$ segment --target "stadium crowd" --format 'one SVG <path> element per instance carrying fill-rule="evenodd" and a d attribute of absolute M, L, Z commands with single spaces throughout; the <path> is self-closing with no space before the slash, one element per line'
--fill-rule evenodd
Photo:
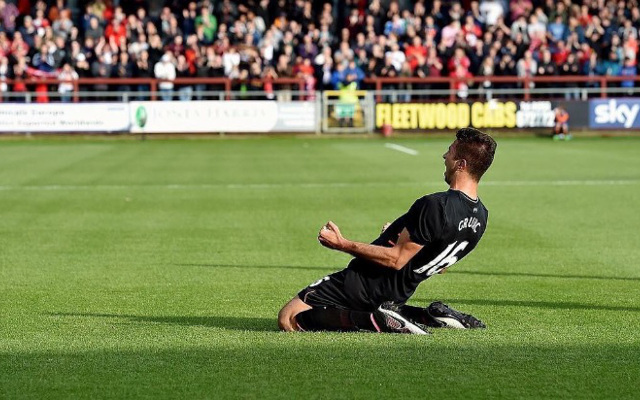
<path fill-rule="evenodd" d="M 481 87 L 492 88 L 491 76 L 608 75 L 637 75 L 639 13 L 638 0 L 463 0 L 459 1 L 353 0 L 316 1 L 307 0 L 169 1 L 152 12 L 148 1 L 95 0 L 72 8 L 63 0 L 52 1 L 0 0 L 0 80 L 17 80 L 10 85 L 0 82 L 0 91 L 27 91 L 22 81 L 30 76 L 43 76 L 71 80 L 81 77 L 155 77 L 169 80 L 158 85 L 164 99 L 172 99 L 172 90 L 178 91 L 181 99 L 190 99 L 206 88 L 202 85 L 175 87 L 171 80 L 177 77 L 225 77 L 243 79 L 242 89 L 270 91 L 272 77 L 303 77 L 307 89 L 335 89 L 351 84 L 361 87 L 364 77 L 487 76 Z M 66 101 L 73 88 L 72 83 L 63 83 L 56 87 Z M 116 90 L 148 90 L 147 86 L 120 85 Z M 107 85 L 95 85 L 94 90 L 108 90 Z M 634 81 L 623 81 L 622 86 L 633 87 Z"/>

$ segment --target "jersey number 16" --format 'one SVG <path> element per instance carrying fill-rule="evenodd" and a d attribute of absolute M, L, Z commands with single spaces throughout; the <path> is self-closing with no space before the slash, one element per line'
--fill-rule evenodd
<path fill-rule="evenodd" d="M 468 241 L 464 241 L 457 245 L 457 241 L 450 245 L 432 261 L 426 265 L 413 271 L 418 274 L 423 274 L 426 270 L 426 276 L 431 276 L 438 273 L 444 269 L 452 265 L 458 261 L 458 257 L 456 255 L 461 251 L 466 248 L 469 243 Z"/>

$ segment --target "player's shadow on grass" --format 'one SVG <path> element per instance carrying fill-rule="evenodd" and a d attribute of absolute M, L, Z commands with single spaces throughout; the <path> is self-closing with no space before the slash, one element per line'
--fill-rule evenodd
<path fill-rule="evenodd" d="M 246 331 L 278 331 L 275 316 L 273 319 L 267 318 L 243 317 L 203 316 L 148 316 L 119 314 L 97 313 L 49 313 L 48 316 L 63 317 L 75 317 L 94 318 L 113 319 L 115 323 L 124 321 L 134 323 L 156 323 L 189 326 L 195 326 L 217 328 Z"/>
<path fill-rule="evenodd" d="M 571 279 L 601 280 L 637 281 L 640 281 L 640 277 L 616 277 L 608 276 L 586 275 L 570 275 L 556 274 L 538 273 L 516 272 L 501 272 L 479 271 L 465 271 L 454 270 L 447 272 L 453 274 L 476 275 L 492 276 L 523 277 L 539 277 L 548 278 Z"/>
<path fill-rule="evenodd" d="M 339 267 L 331 266 L 302 266 L 280 265 L 238 265 L 226 264 L 204 263 L 182 263 L 180 264 L 175 264 L 175 266 L 182 267 L 196 267 L 219 268 L 226 268 L 249 269 L 258 269 L 262 270 L 267 269 L 289 269 L 308 270 L 312 270 L 331 271 L 340 269 Z"/>
<path fill-rule="evenodd" d="M 449 298 L 442 301 L 454 307 L 461 304 L 466 305 L 496 306 L 500 307 L 511 306 L 537 308 L 558 309 L 573 310 L 578 309 L 582 310 L 615 311 L 640 312 L 640 307 L 616 306 L 600 305 L 588 304 L 573 302 L 563 302 L 528 300 L 517 300 L 467 299 Z M 415 299 L 420 303 L 425 303 L 433 300 L 421 299 Z"/>

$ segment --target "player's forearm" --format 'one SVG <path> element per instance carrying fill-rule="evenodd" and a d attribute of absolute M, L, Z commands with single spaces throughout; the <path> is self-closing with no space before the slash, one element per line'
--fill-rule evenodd
<path fill-rule="evenodd" d="M 376 263 L 382 266 L 395 269 L 399 269 L 403 266 L 399 264 L 399 257 L 394 248 L 385 247 L 348 240 L 345 239 L 339 250 L 359 258 L 363 258 Z"/>

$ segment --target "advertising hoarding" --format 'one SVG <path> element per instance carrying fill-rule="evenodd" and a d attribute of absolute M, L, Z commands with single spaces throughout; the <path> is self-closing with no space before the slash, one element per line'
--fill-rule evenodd
<path fill-rule="evenodd" d="M 376 108 L 376 129 L 388 124 L 397 130 L 444 129 L 458 129 L 471 126 L 479 129 L 488 128 L 550 128 L 554 126 L 555 104 L 549 101 L 491 101 L 467 103 L 446 103 L 442 102 L 426 103 L 377 103 Z"/>
<path fill-rule="evenodd" d="M 130 123 L 129 118 L 129 105 L 125 103 L 84 103 L 24 104 L 4 103 L 0 109 L 0 132 L 128 132 Z"/>
<path fill-rule="evenodd" d="M 640 108 L 640 99 L 636 98 L 612 98 L 608 99 L 595 99 L 589 101 L 589 127 L 593 129 L 636 129 L 640 128 L 640 118 L 639 114 Z"/>
<path fill-rule="evenodd" d="M 156 101 L 130 102 L 131 132 L 136 133 L 204 133 L 227 132 L 252 132 L 293 131 L 297 132 L 312 131 L 316 130 L 316 104 L 312 102 L 289 102 L 281 103 L 274 101 L 172 101 L 168 102 Z"/>

